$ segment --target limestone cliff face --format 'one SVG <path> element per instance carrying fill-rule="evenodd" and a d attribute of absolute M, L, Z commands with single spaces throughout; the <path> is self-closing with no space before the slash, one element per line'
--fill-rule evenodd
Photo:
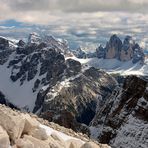
<path fill-rule="evenodd" d="M 128 61 L 132 59 L 133 57 L 133 53 L 134 53 L 133 49 L 135 45 L 135 43 L 132 38 L 133 37 L 127 36 L 126 36 L 124 40 L 123 45 L 121 49 L 120 56 L 120 60 L 123 61 Z"/>
<path fill-rule="evenodd" d="M 105 58 L 107 59 L 111 59 L 119 57 L 121 48 L 122 48 L 122 41 L 116 36 L 118 35 L 115 35 L 111 36 L 111 37 L 109 41 L 106 45 L 106 53 Z"/>
<path fill-rule="evenodd" d="M 48 90 L 44 96 L 42 104 L 41 116 L 49 120 L 49 121 L 53 121 L 67 127 L 72 128 L 75 130 L 80 130 L 76 127 L 77 123 L 82 123 L 88 125 L 91 121 L 96 113 L 96 111 L 97 107 L 101 100 L 105 100 L 106 99 L 110 96 L 112 91 L 113 91 L 117 84 L 116 80 L 112 77 L 106 73 L 97 69 L 90 67 L 92 68 L 88 68 L 85 70 L 83 69 L 76 73 L 76 68 L 73 68 L 73 69 L 76 74 L 72 74 L 72 64 L 70 72 L 68 69 L 67 73 L 67 75 L 65 70 L 65 76 L 71 75 L 71 76 L 60 81 L 54 86 L 53 87 L 48 89 Z M 40 97 L 36 102 L 37 105 L 40 101 Z M 76 67 L 76 64 L 74 64 L 75 66 Z"/>
<path fill-rule="evenodd" d="M 120 55 L 120 60 L 123 61 L 128 61 L 132 59 L 133 55 L 133 50 L 134 49 L 130 48 L 127 50 L 122 49 Z"/>
<path fill-rule="evenodd" d="M 136 43 L 135 42 L 132 38 L 131 36 L 126 36 L 123 42 L 120 39 L 117 35 L 112 35 L 109 41 L 110 42 L 107 42 L 106 46 L 104 49 L 101 45 L 100 47 L 96 49 L 96 53 L 98 58 L 112 59 L 115 58 L 121 61 L 127 61 L 132 60 L 133 63 L 136 63 L 140 61 L 142 64 L 144 61 L 144 54 L 142 48 Z"/>

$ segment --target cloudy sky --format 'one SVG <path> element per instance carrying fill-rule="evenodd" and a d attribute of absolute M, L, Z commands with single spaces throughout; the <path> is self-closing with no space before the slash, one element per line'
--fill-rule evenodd
<path fill-rule="evenodd" d="M 55 13 L 59 13 L 63 12 L 68 13 L 92 13 L 100 11 L 120 11 L 136 13 L 139 12 L 144 13 L 148 13 L 148 0 L 0 0 L 0 8 L 1 12 L 0 15 L 0 20 L 3 21 L 10 19 L 14 19 L 18 21 L 25 22 L 34 23 L 45 24 L 53 20 L 58 19 L 54 14 Z"/>
<path fill-rule="evenodd" d="M 0 0 L 0 35 L 20 37 L 24 38 L 23 37 L 32 31 L 36 31 L 40 33 L 48 33 L 61 38 L 65 38 L 69 41 L 71 46 L 75 48 L 80 45 L 93 48 L 97 46 L 101 43 L 105 43 L 111 34 L 116 33 L 120 35 L 118 36 L 124 37 L 126 34 L 131 35 L 136 38 L 138 42 L 140 42 L 143 47 L 147 49 L 148 37 L 148 28 L 148 0 Z"/>

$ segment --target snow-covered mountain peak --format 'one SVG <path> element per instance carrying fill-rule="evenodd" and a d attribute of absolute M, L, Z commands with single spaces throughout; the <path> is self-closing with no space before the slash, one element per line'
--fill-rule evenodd
<path fill-rule="evenodd" d="M 53 77 L 58 77 L 64 70 L 66 66 L 65 60 L 64 56 L 69 53 L 70 53 L 68 49 L 66 41 L 65 42 L 61 42 L 53 37 L 42 37 L 39 35 L 35 33 L 31 33 L 29 36 L 28 41 L 27 43 L 22 40 L 16 43 L 6 38 L 0 37 L 0 69 L 1 73 L 0 82 L 1 84 L 0 89 L 6 97 L 6 99 L 11 100 L 10 102 L 14 103 L 16 105 L 21 108 L 27 108 L 24 106 L 28 106 L 29 111 L 32 111 L 34 106 L 37 95 L 37 94 L 41 88 L 45 85 L 50 82 Z M 19 92 L 16 94 L 17 90 Z M 22 98 L 22 100 L 19 99 Z"/>
<path fill-rule="evenodd" d="M 123 139 L 120 135 L 131 138 L 132 132 L 137 132 L 137 126 L 141 134 L 145 128 L 147 134 L 147 125 L 138 126 L 140 122 L 147 124 L 147 99 L 148 93 L 146 89 L 147 85 L 147 80 L 146 80 L 148 65 L 147 60 L 142 64 L 140 63 L 142 58 L 143 58 L 142 51 L 138 44 L 132 42 L 127 39 L 125 45 L 116 35 L 112 36 L 105 49 L 102 46 L 97 55 L 101 51 L 101 56 L 105 55 L 103 58 L 92 58 L 80 59 L 73 57 L 66 57 L 70 52 L 66 41 L 62 41 L 51 36 L 42 37 L 33 33 L 29 37 L 30 42 L 25 42 L 21 40 L 14 47 L 7 38 L 0 38 L 0 85 L 0 103 L 23 110 L 35 113 L 51 122 L 52 121 L 71 129 L 89 134 L 95 135 L 98 140 L 102 142 L 109 143 L 114 146 L 124 146 L 130 143 L 127 138 L 125 144 Z M 146 137 L 145 133 L 138 142 L 142 142 L 137 146 L 147 145 L 146 140 L 142 140 Z M 117 72 L 129 74 L 141 75 L 143 76 L 131 76 L 127 77 L 121 75 Z M 112 58 L 105 59 L 106 54 L 103 53 L 107 51 L 107 55 L 112 57 L 117 56 L 118 58 L 110 59 Z M 136 125 L 132 126 L 132 130 L 128 132 L 129 126 L 136 122 Z M 84 51 L 80 48 L 75 52 L 82 52 Z M 140 137 L 137 134 L 135 138 Z M 118 141 L 118 137 L 120 137 L 120 141 Z M 134 64 L 133 59 L 136 60 Z M 118 59 L 119 57 L 124 59 Z M 131 147 L 136 144 L 132 144 Z"/>
<path fill-rule="evenodd" d="M 35 32 L 32 33 L 31 32 L 28 38 L 28 44 L 30 44 L 34 43 L 39 44 L 42 40 L 40 36 L 40 35 Z"/>

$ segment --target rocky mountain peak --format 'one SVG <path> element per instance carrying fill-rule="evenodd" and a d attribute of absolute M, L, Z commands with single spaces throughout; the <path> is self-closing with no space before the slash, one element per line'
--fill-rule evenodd
<path fill-rule="evenodd" d="M 39 44 L 42 40 L 40 36 L 40 35 L 35 32 L 32 33 L 31 32 L 28 38 L 28 44 L 34 44 L 32 43 Z"/>
<path fill-rule="evenodd" d="M 123 44 L 125 44 L 129 45 L 129 44 L 133 46 L 134 44 L 135 46 L 135 42 L 131 36 L 126 36 L 123 42 Z"/>
<path fill-rule="evenodd" d="M 81 64 L 78 62 L 71 59 L 68 59 L 66 62 L 68 66 L 66 70 L 65 71 L 64 77 L 59 81 L 53 87 L 49 88 L 46 94 L 42 92 L 40 92 L 40 96 L 45 96 L 43 97 L 38 97 L 36 102 L 36 106 L 35 109 L 38 109 L 42 107 L 42 109 L 40 113 L 42 117 L 50 121 L 53 121 L 62 125 L 66 127 L 71 128 L 77 131 L 80 126 L 82 130 L 88 131 L 80 123 L 84 124 L 89 125 L 95 114 L 96 110 L 97 107 L 100 102 L 101 99 L 107 99 L 111 92 L 117 85 L 117 84 L 116 80 L 104 72 L 101 71 L 92 67 L 88 67 L 82 68 Z"/>
<path fill-rule="evenodd" d="M 141 47 L 135 42 L 131 36 L 126 36 L 123 42 L 120 39 L 117 35 L 112 35 L 110 38 L 109 42 L 106 43 L 106 47 L 104 48 L 101 46 L 96 49 L 97 57 L 100 58 L 110 59 L 114 59 L 114 58 L 119 60 L 122 61 L 128 61 L 132 60 L 133 63 L 135 63 L 139 62 L 143 64 L 144 62 L 144 57 L 145 59 L 144 53 Z"/>
<path fill-rule="evenodd" d="M 28 88 L 25 87 L 28 93 L 28 91 L 35 97 L 33 97 L 35 100 L 37 96 L 36 96 L 38 92 L 41 88 L 49 83 L 56 83 L 61 77 L 61 76 L 66 68 L 65 56 L 70 53 L 68 46 L 66 41 L 58 40 L 52 37 L 40 37 L 37 33 L 33 33 L 29 35 L 28 43 L 27 41 L 26 43 L 22 40 L 20 40 L 16 45 L 12 46 L 12 42 L 4 38 L 1 39 L 1 41 L 0 45 L 3 46 L 2 51 L 0 51 L 1 76 L 5 77 L 4 80 L 7 81 L 7 85 L 12 83 L 16 85 L 21 90 L 23 90 L 25 84 L 26 87 L 28 83 L 30 84 Z M 10 93 L 2 86 L 1 85 L 0 90 L 5 94 Z M 15 100 L 17 96 L 13 97 L 11 96 L 13 95 L 7 95 L 10 97 Z M 32 99 L 30 105 L 28 106 L 33 106 L 33 99 Z M 33 108 L 27 107 L 29 110 L 33 110 Z M 24 106 L 29 103 L 25 102 Z M 24 105 L 20 101 L 19 105 L 20 104 Z M 1 82 L 4 79 L 0 79 Z M 7 79 L 6 77 L 5 75 L 7 75 Z M 18 104 L 15 105 L 19 106 Z M 29 97 L 28 100 L 29 102 Z"/>
<path fill-rule="evenodd" d="M 2 37 L 0 37 L 0 50 L 4 50 L 9 47 L 9 42 L 6 38 Z"/>
<path fill-rule="evenodd" d="M 106 45 L 106 51 L 105 58 L 110 59 L 118 57 L 119 55 L 120 50 L 122 46 L 122 42 L 118 37 L 117 35 L 112 35 L 109 41 Z"/>
<path fill-rule="evenodd" d="M 108 44 L 112 47 L 114 48 L 115 46 L 117 50 L 120 49 L 120 48 L 122 44 L 122 40 L 121 42 L 120 38 L 115 34 L 111 36 Z"/>
<path fill-rule="evenodd" d="M 80 47 L 79 47 L 75 50 L 73 50 L 73 54 L 78 58 L 86 58 L 86 52 Z"/>

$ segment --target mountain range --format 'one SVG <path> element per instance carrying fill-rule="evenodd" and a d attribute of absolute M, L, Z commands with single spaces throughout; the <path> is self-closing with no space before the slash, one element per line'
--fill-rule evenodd
<path fill-rule="evenodd" d="M 115 35 L 111 36 L 105 47 L 99 46 L 94 53 L 88 54 L 80 49 L 73 52 L 69 48 L 67 41 L 57 39 L 51 36 L 45 36 L 43 37 L 35 33 L 31 33 L 26 42 L 22 40 L 16 42 L 0 36 L 0 103 L 4 104 L 13 108 L 20 110 L 34 113 L 50 122 L 55 122 L 67 128 L 70 128 L 77 132 L 82 132 L 101 143 L 108 144 L 114 147 L 127 147 L 132 148 L 147 147 L 148 121 L 148 85 L 147 72 L 148 66 L 142 49 L 131 37 L 127 36 L 123 42 Z M 131 73 L 127 75 L 121 73 L 124 71 L 130 71 Z"/>
<path fill-rule="evenodd" d="M 111 36 L 108 42 L 107 42 L 105 47 L 104 48 L 101 44 L 97 49 L 96 47 L 96 52 L 88 53 L 83 50 L 84 49 L 79 48 L 73 52 L 76 57 L 79 58 L 92 58 L 94 57 L 106 59 L 116 59 L 120 61 L 128 61 L 132 60 L 132 63 L 135 63 L 140 62 L 142 64 L 144 63 L 145 57 L 143 49 L 139 46 L 139 44 L 135 42 L 135 40 L 130 36 L 126 36 L 123 42 L 122 43 L 121 39 L 115 34 Z"/>

